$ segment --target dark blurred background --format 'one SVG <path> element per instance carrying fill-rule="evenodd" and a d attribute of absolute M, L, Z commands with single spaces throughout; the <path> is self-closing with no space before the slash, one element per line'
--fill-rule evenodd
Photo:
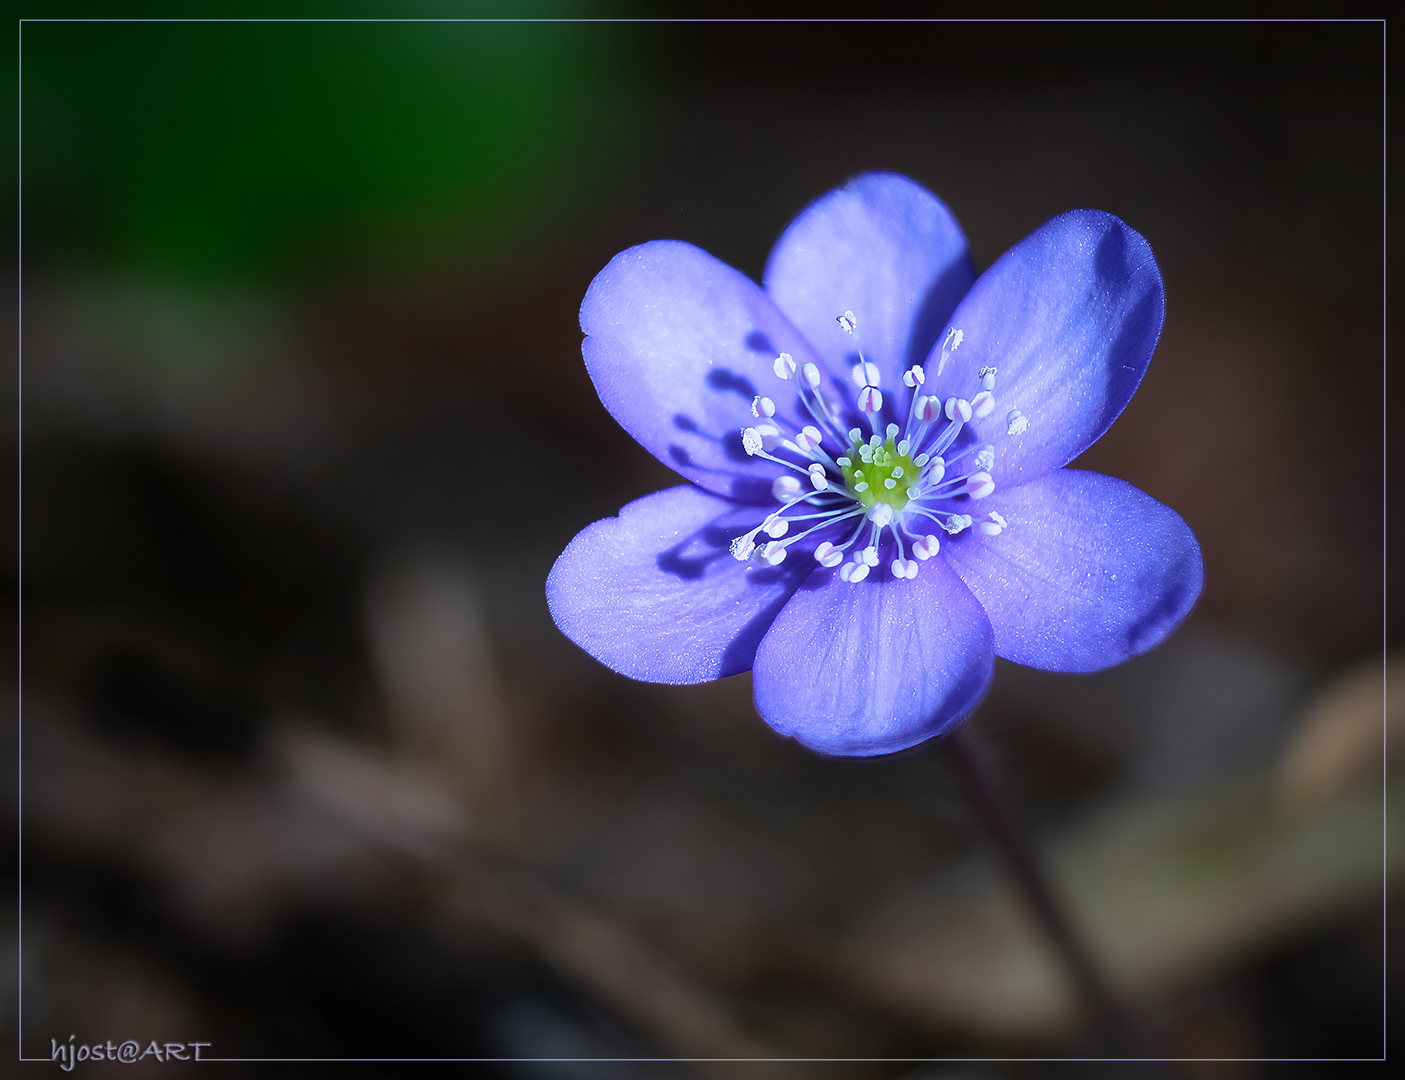
<path fill-rule="evenodd" d="M 1378 23 L 610 23 L 28 22 L 22 26 L 22 191 L 7 190 L 5 228 L 23 243 L 20 379 L 5 382 L 6 475 L 22 485 L 22 527 L 7 534 L 8 660 L 6 806 L 22 809 L 22 887 L 10 890 L 0 992 L 5 1041 L 47 1058 L 52 1041 L 209 1042 L 216 1057 L 1062 1058 L 1098 1052 L 1077 1002 L 931 746 L 877 761 L 823 760 L 776 736 L 753 714 L 747 675 L 691 689 L 633 684 L 594 663 L 554 630 L 543 600 L 546 571 L 577 530 L 675 478 L 613 425 L 579 359 L 578 305 L 592 276 L 621 248 L 658 237 L 684 238 L 758 278 L 771 243 L 805 203 L 867 168 L 905 172 L 948 201 L 983 267 L 1050 216 L 1085 205 L 1117 214 L 1151 241 L 1167 283 L 1166 328 L 1142 390 L 1081 464 L 1125 478 L 1181 512 L 1202 541 L 1207 589 L 1189 623 L 1159 651 L 1099 676 L 1058 676 L 1004 665 L 969 727 L 1004 774 L 1091 944 L 1134 1005 L 1156 1052 L 1179 1058 L 1377 1057 L 1386 1033 L 1385 887 L 1405 824 L 1385 847 L 1382 665 L 1400 666 L 1383 631 L 1383 26 Z M 1027 1074 L 1033 1066 L 887 1062 L 789 1066 L 792 1072 L 929 1079 Z M 591 1062 L 493 1065 L 512 1076 L 737 1075 L 728 1066 Z M 1175 1075 L 1277 1076 L 1286 1066 L 1246 1060 L 1174 1066 Z M 309 4 L 296 15 L 386 14 L 370 5 Z M 395 14 L 464 15 L 465 6 L 417 2 Z M 390 1076 L 405 1067 L 370 1062 L 337 1070 Z"/>

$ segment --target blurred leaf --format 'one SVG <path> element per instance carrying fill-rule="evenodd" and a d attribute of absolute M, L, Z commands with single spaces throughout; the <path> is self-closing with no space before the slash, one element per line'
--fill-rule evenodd
<path fill-rule="evenodd" d="M 603 24 L 494 22 L 30 22 L 23 30 L 23 174 L 27 231 L 140 271 L 199 280 L 248 280 L 321 257 L 409 246 L 441 251 L 502 237 L 565 204 L 605 157 L 618 109 L 620 31 Z M 418 4 L 401 9 L 405 14 L 494 13 L 493 5 Z M 370 5 L 343 5 L 338 14 L 372 10 Z"/>

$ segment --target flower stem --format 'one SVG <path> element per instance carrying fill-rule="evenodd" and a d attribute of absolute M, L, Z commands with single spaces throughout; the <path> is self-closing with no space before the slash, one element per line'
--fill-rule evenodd
<path fill-rule="evenodd" d="M 1029 836 L 987 752 L 963 724 L 938 741 L 962 779 L 968 801 L 999 850 L 1018 887 L 1064 965 L 1067 973 L 1111 1051 L 1119 1055 L 1137 1056 L 1131 1018 L 1062 905 Z"/>

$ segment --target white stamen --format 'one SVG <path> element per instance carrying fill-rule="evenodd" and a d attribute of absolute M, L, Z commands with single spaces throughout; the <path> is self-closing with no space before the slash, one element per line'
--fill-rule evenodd
<path fill-rule="evenodd" d="M 878 413 L 882 407 L 882 392 L 875 387 L 867 386 L 860 391 L 858 399 L 858 408 L 865 413 Z"/>
<path fill-rule="evenodd" d="M 773 369 L 778 377 L 788 380 L 796 368 L 796 364 L 791 354 L 782 352 L 773 363 Z"/>
<path fill-rule="evenodd" d="M 762 450 L 764 445 L 761 433 L 755 428 L 749 428 L 742 429 L 742 438 L 743 448 L 749 456 L 753 456 Z"/>
<path fill-rule="evenodd" d="M 921 453 L 914 460 L 914 464 L 919 467 L 925 466 L 930 459 L 930 456 L 926 453 Z"/>
<path fill-rule="evenodd" d="M 919 396 L 916 400 L 914 410 L 916 418 L 920 421 L 927 422 L 934 420 L 938 417 L 941 403 L 939 397 L 934 396 Z"/>
<path fill-rule="evenodd" d="M 799 495 L 802 489 L 799 480 L 791 475 L 782 475 L 773 481 L 771 489 L 773 497 L 782 502 L 791 501 Z"/>
<path fill-rule="evenodd" d="M 945 461 L 940 457 L 932 459 L 931 464 L 926 473 L 926 478 L 930 483 L 935 484 L 941 481 L 945 474 Z"/>
<path fill-rule="evenodd" d="M 811 363 L 806 363 L 802 369 L 802 374 L 805 384 L 812 389 L 818 388 L 821 382 L 821 378 L 819 370 L 815 364 Z"/>
<path fill-rule="evenodd" d="M 733 557 L 739 561 L 747 561 L 750 557 L 755 548 L 754 533 L 748 533 L 734 539 L 730 545 L 730 551 Z"/>
<path fill-rule="evenodd" d="M 995 396 L 987 390 L 983 390 L 972 399 L 971 404 L 972 415 L 976 419 L 983 419 L 995 410 Z"/>
<path fill-rule="evenodd" d="M 828 568 L 832 568 L 844 560 L 843 552 L 835 547 L 831 542 L 826 541 L 816 548 L 814 554 L 816 561 Z"/>
<path fill-rule="evenodd" d="M 918 560 L 925 561 L 938 553 L 940 546 L 938 538 L 930 534 L 915 542 L 913 546 L 913 551 Z"/>
<path fill-rule="evenodd" d="M 829 486 L 829 481 L 822 469 L 818 471 L 812 470 L 810 473 L 810 479 L 813 486 L 817 491 L 825 491 Z"/>
<path fill-rule="evenodd" d="M 876 546 L 870 546 L 855 554 L 855 561 L 861 561 L 869 567 L 876 567 L 878 564 L 878 554 Z"/>
<path fill-rule="evenodd" d="M 979 528 L 982 533 L 989 536 L 998 536 L 1009 523 L 997 512 L 990 512 L 985 520 L 981 522 Z"/>
<path fill-rule="evenodd" d="M 1026 430 L 1028 426 L 1028 420 L 1017 408 L 1010 411 L 1006 418 L 1007 422 L 1007 434 L 1012 436 L 1020 434 Z"/>
<path fill-rule="evenodd" d="M 914 366 L 903 374 L 903 381 L 906 386 L 914 388 L 925 384 L 925 374 L 923 370 L 920 366 Z"/>
<path fill-rule="evenodd" d="M 771 519 L 763 526 L 763 530 L 766 534 L 774 539 L 778 539 L 786 535 L 789 529 L 789 523 L 785 518 L 776 517 Z"/>
<path fill-rule="evenodd" d="M 779 565 L 786 558 L 787 552 L 786 547 L 777 541 L 772 540 L 761 549 L 758 557 L 764 562 L 771 566 Z"/>
<path fill-rule="evenodd" d="M 972 499 L 979 499 L 987 497 L 995 491 L 995 483 L 988 472 L 978 472 L 967 478 L 964 490 Z"/>
<path fill-rule="evenodd" d="M 986 444 L 978 450 L 975 460 L 977 469 L 987 472 L 992 469 L 994 462 L 994 447 L 990 444 Z"/>
<path fill-rule="evenodd" d="M 982 389 L 986 391 L 992 391 L 995 386 L 995 379 L 997 372 L 997 368 L 983 366 L 979 371 L 977 376 L 980 381 Z"/>
<path fill-rule="evenodd" d="M 856 385 L 860 387 L 867 386 L 875 386 L 879 384 L 879 370 L 876 364 L 869 362 L 861 362 L 852 368 L 851 377 Z"/>
<path fill-rule="evenodd" d="M 840 572 L 841 579 L 850 583 L 858 583 L 868 576 L 870 569 L 866 564 L 850 562 L 844 565 Z"/>
<path fill-rule="evenodd" d="M 875 502 L 869 509 L 866 516 L 872 523 L 881 528 L 890 524 L 893 516 L 893 509 L 891 505 L 881 502 Z"/>
<path fill-rule="evenodd" d="M 953 396 L 947 400 L 944 411 L 948 420 L 958 420 L 962 423 L 966 423 L 971 419 L 972 411 L 970 402 Z"/>
<path fill-rule="evenodd" d="M 969 515 L 959 514 L 954 514 L 949 516 L 947 520 L 943 525 L 944 529 L 951 535 L 955 535 L 972 524 L 972 519 Z"/>
<path fill-rule="evenodd" d="M 856 329 L 856 320 L 853 311 L 846 310 L 843 315 L 836 317 L 836 320 L 846 333 L 853 335 Z"/>
<path fill-rule="evenodd" d="M 890 569 L 895 577 L 901 579 L 910 579 L 915 578 L 918 570 L 917 563 L 913 561 L 899 558 L 891 564 Z"/>
<path fill-rule="evenodd" d="M 774 416 L 776 409 L 773 401 L 768 398 L 759 396 L 754 399 L 751 407 L 752 415 L 756 417 L 764 416 L 769 418 Z"/>
<path fill-rule="evenodd" d="M 964 338 L 964 333 L 957 329 L 953 329 L 948 332 L 941 354 L 937 374 L 941 375 L 945 365 L 951 354 L 955 352 Z"/>

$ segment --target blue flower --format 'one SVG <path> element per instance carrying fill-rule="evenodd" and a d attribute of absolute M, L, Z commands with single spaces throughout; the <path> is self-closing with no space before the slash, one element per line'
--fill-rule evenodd
<path fill-rule="evenodd" d="M 653 241 L 622 252 L 593 280 L 581 308 L 584 360 L 604 406 L 635 439 L 689 482 L 642 498 L 580 532 L 555 563 L 546 586 L 551 613 L 564 634 L 615 671 L 646 682 L 695 683 L 753 670 L 756 708 L 771 727 L 826 755 L 875 755 L 906 748 L 952 727 L 973 709 L 990 683 L 995 655 L 1041 669 L 1086 673 L 1152 649 L 1186 616 L 1200 592 L 1204 573 L 1196 539 L 1179 515 L 1120 479 L 1063 467 L 1104 434 L 1139 385 L 1161 330 L 1164 306 L 1162 280 L 1146 240 L 1115 217 L 1093 210 L 1070 211 L 1040 226 L 977 279 L 961 230 L 944 204 L 918 184 L 895 174 L 868 173 L 810 204 L 787 229 L 768 258 L 763 287 L 695 247 L 679 241 Z"/>

